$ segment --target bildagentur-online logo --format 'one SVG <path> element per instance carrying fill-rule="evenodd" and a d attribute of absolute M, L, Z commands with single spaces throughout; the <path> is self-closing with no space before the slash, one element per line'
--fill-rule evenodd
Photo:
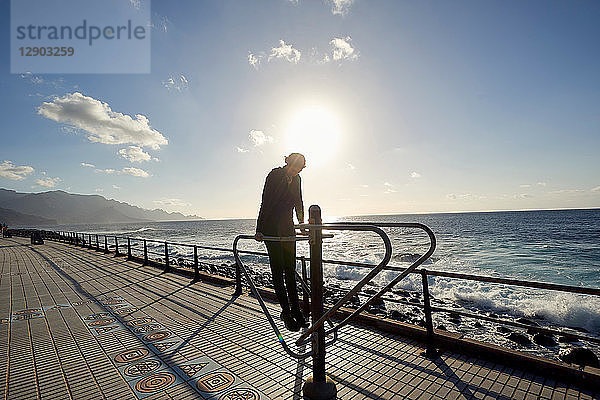
<path fill-rule="evenodd" d="M 16 40 L 71 40 L 75 39 L 87 41 L 87 44 L 91 46 L 96 40 L 120 40 L 124 39 L 129 40 L 142 40 L 146 39 L 146 27 L 139 25 L 134 26 L 129 18 L 126 23 L 122 25 L 111 26 L 109 25 L 101 27 L 96 25 L 89 25 L 86 19 L 79 25 L 74 27 L 67 25 L 59 26 L 47 25 L 36 25 L 30 24 L 26 26 L 22 25 L 16 27 Z"/>

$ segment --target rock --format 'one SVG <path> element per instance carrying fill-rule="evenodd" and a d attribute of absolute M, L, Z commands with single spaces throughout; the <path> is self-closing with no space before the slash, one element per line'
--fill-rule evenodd
<path fill-rule="evenodd" d="M 594 352 L 589 349 L 582 347 L 575 347 L 577 348 L 564 349 L 559 353 L 559 357 L 565 362 L 582 366 L 586 365 L 589 366 L 598 368 L 600 366 L 598 358 Z"/>
<path fill-rule="evenodd" d="M 536 322 L 523 318 L 518 318 L 516 321 L 516 322 L 527 325 L 534 326 L 539 326 Z"/>
<path fill-rule="evenodd" d="M 403 313 L 397 310 L 392 310 L 390 314 L 390 318 L 399 321 L 403 321 L 406 319 L 406 315 Z"/>
<path fill-rule="evenodd" d="M 460 314 L 454 312 L 450 312 L 449 315 L 450 318 L 457 319 L 461 319 Z"/>
<path fill-rule="evenodd" d="M 385 308 L 385 306 L 384 299 L 383 301 L 380 297 L 374 299 L 370 302 L 370 306 L 375 307 L 381 307 Z"/>
<path fill-rule="evenodd" d="M 536 333 L 533 337 L 533 342 L 534 342 L 542 346 L 549 347 L 553 347 L 557 346 L 557 343 L 552 336 L 542 333 Z"/>
<path fill-rule="evenodd" d="M 571 326 L 567 327 L 574 330 L 575 330 L 579 332 L 585 333 L 589 333 L 590 332 L 586 329 L 581 327 Z"/>
<path fill-rule="evenodd" d="M 513 332 L 511 329 L 505 326 L 498 326 L 497 329 L 498 332 L 505 334 Z"/>
<path fill-rule="evenodd" d="M 491 318 L 497 319 L 500 317 L 496 314 L 494 313 L 490 313 L 487 315 Z"/>
<path fill-rule="evenodd" d="M 474 327 L 477 328 L 481 328 L 484 326 L 478 321 L 477 320 L 474 324 Z"/>
<path fill-rule="evenodd" d="M 561 343 L 569 343 L 576 342 L 579 340 L 576 338 L 572 338 L 574 337 L 560 335 L 558 338 L 558 342 Z"/>
<path fill-rule="evenodd" d="M 364 290 L 364 293 L 368 295 L 373 295 L 377 293 L 377 291 L 373 289 L 368 288 Z"/>
<path fill-rule="evenodd" d="M 454 324 L 460 324 L 461 322 L 460 318 L 450 318 L 449 317 L 448 322 L 450 322 Z"/>
<path fill-rule="evenodd" d="M 508 339 L 514 342 L 523 346 L 530 346 L 532 343 L 528 336 L 525 335 L 521 333 L 513 332 L 508 336 Z"/>
<path fill-rule="evenodd" d="M 438 325 L 437 328 L 439 330 L 447 331 L 447 328 L 443 325 Z"/>
<path fill-rule="evenodd" d="M 411 298 L 410 297 L 409 302 L 415 304 L 420 304 L 420 300 L 417 298 Z"/>
<path fill-rule="evenodd" d="M 396 295 L 406 297 L 410 296 L 410 293 L 405 290 L 399 289 L 395 290 L 393 290 L 392 293 Z"/>

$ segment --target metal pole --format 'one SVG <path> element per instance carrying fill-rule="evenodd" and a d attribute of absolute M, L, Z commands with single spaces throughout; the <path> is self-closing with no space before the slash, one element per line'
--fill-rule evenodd
<path fill-rule="evenodd" d="M 170 271 L 169 260 L 168 244 L 165 240 L 164 244 L 165 246 L 165 267 L 163 272 L 166 273 Z"/>
<path fill-rule="evenodd" d="M 145 238 L 143 242 L 144 250 L 144 264 L 142 265 L 148 265 L 148 259 L 147 246 L 147 242 Z"/>
<path fill-rule="evenodd" d="M 88 247 L 89 249 L 93 249 L 92 238 L 91 234 L 88 234 Z"/>
<path fill-rule="evenodd" d="M 96 235 L 96 251 L 99 251 L 100 249 L 99 241 L 99 237 L 96 233 L 95 237 Z"/>
<path fill-rule="evenodd" d="M 302 286 L 303 290 L 303 312 L 305 317 L 308 317 L 310 313 L 309 296 L 308 292 L 304 289 L 304 286 Z M 306 258 L 302 255 L 300 258 L 302 270 L 302 279 L 306 282 L 308 282 L 308 278 L 306 262 Z"/>
<path fill-rule="evenodd" d="M 237 261 L 236 260 L 235 273 L 235 289 L 234 296 L 238 296 L 242 294 L 241 270 L 241 266 L 239 265 Z"/>
<path fill-rule="evenodd" d="M 128 253 L 127 258 L 129 261 L 132 257 L 131 254 L 131 244 L 129 236 L 127 239 L 127 249 Z"/>
<path fill-rule="evenodd" d="M 105 234 L 104 237 L 105 251 L 104 249 L 105 253 L 108 253 L 109 252 L 108 247 L 107 241 L 107 237 Z"/>
<path fill-rule="evenodd" d="M 119 255 L 118 240 L 118 239 L 115 235 L 115 257 Z"/>
<path fill-rule="evenodd" d="M 313 369 L 313 375 L 307 379 L 303 387 L 303 393 L 305 398 L 312 399 L 335 399 L 337 396 L 337 390 L 334 382 L 327 378 L 325 372 L 325 330 L 322 324 L 315 332 L 311 341 L 313 353 L 312 359 Z M 323 280 L 322 257 L 322 228 L 310 228 L 310 269 L 311 305 L 312 323 L 314 324 L 320 319 L 323 314 Z M 321 210 L 318 205 L 311 205 L 309 208 L 309 224 L 314 225 L 322 225 Z"/>
<path fill-rule="evenodd" d="M 197 245 L 194 245 L 194 275 L 193 282 L 196 282 L 200 280 L 199 269 L 198 260 Z"/>
<path fill-rule="evenodd" d="M 426 342 L 427 348 L 425 354 L 428 358 L 433 358 L 437 357 L 437 353 L 434 344 L 434 333 L 432 319 L 429 290 L 428 285 L 428 279 L 427 272 L 424 268 L 421 272 L 422 278 L 422 284 L 424 300 L 424 308 L 426 331 Z"/>

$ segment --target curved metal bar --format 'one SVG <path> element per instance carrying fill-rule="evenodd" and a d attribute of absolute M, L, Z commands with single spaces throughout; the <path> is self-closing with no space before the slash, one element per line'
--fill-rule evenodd
<path fill-rule="evenodd" d="M 264 302 L 252 280 L 246 268 L 242 263 L 239 257 L 237 246 L 240 239 L 254 239 L 254 235 L 239 235 L 234 239 L 233 248 L 234 258 L 242 271 L 248 282 L 252 292 L 257 299 L 263 311 L 275 333 L 279 342 L 287 353 L 291 356 L 298 359 L 303 359 L 313 355 L 313 351 L 301 354 L 295 352 L 289 348 L 268 310 Z"/>
<path fill-rule="evenodd" d="M 382 261 L 352 288 L 348 293 L 326 312 L 297 339 L 296 344 L 299 345 L 309 336 L 314 332 L 344 304 L 360 291 L 360 289 L 383 269 L 387 265 L 391 258 L 392 252 L 392 247 L 390 239 L 383 230 L 371 224 L 355 225 L 341 223 L 339 224 L 331 224 L 313 225 L 307 224 L 300 225 L 300 228 L 309 229 L 341 230 L 364 231 L 371 231 L 378 234 L 382 239 L 385 245 L 385 255 Z M 334 332 L 347 323 L 349 318 L 346 319 L 326 332 Z M 357 313 L 354 313 L 350 316 L 353 316 Z"/>

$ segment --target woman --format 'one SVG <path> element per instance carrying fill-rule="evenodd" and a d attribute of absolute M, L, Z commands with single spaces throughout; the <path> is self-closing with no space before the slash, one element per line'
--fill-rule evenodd
<path fill-rule="evenodd" d="M 305 157 L 299 153 L 293 153 L 285 158 L 286 166 L 273 169 L 268 175 L 265 182 L 260 210 L 257 222 L 255 239 L 261 241 L 264 236 L 289 237 L 295 235 L 293 219 L 293 209 L 295 209 L 299 224 L 304 223 L 304 213 L 299 172 L 305 167 Z M 291 331 L 299 331 L 300 327 L 308 326 L 300 309 L 295 277 L 295 269 L 296 265 L 295 254 L 296 248 L 295 241 L 266 241 L 275 291 L 282 309 L 281 318 L 284 322 L 287 329 Z"/>

